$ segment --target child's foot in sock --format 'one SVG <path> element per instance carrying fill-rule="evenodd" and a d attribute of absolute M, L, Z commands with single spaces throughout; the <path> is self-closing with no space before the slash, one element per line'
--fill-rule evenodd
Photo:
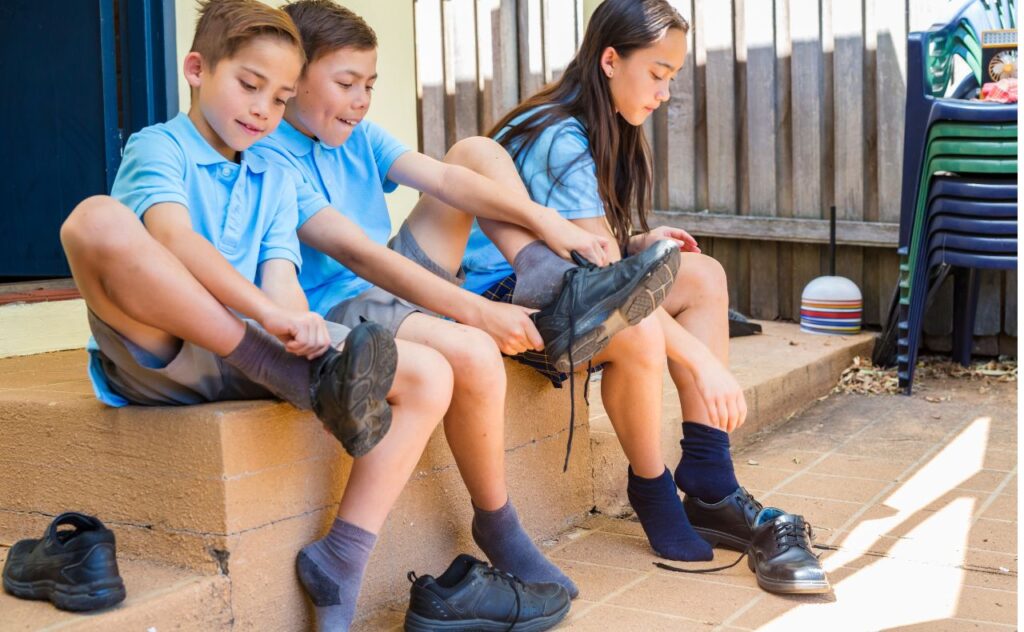
<path fill-rule="evenodd" d="M 578 587 L 540 552 L 521 526 L 517 513 L 509 500 L 500 510 L 486 511 L 474 507 L 474 518 L 472 524 L 472 534 L 475 541 L 494 567 L 512 574 L 527 582 L 553 582 L 562 585 L 568 592 L 571 598 L 575 599 L 579 593 Z"/>
<path fill-rule="evenodd" d="M 630 466 L 628 473 L 627 495 L 633 508 L 637 515 L 651 546 L 659 556 L 672 560 L 685 561 L 705 561 L 713 559 L 713 548 L 693 530 L 685 513 L 670 472 L 666 468 L 661 476 L 651 479 L 643 478 L 635 475 Z"/>
<path fill-rule="evenodd" d="M 729 449 L 729 437 L 728 433 L 703 424 L 687 421 L 683 423 L 682 456 L 674 477 L 677 485 L 686 495 L 695 497 L 706 503 L 712 504 L 717 503 L 737 490 L 740 486 L 735 476 L 732 459 Z"/>
<path fill-rule="evenodd" d="M 354 617 L 357 598 L 368 559 L 376 540 L 375 535 L 338 518 L 327 536 L 302 548 L 297 556 L 296 565 L 299 579 L 313 603 L 316 611 L 316 629 L 320 632 L 343 632 L 348 630 Z"/>

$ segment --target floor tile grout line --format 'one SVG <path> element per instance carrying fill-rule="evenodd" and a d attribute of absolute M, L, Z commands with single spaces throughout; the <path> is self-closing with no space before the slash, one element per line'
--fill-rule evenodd
<path fill-rule="evenodd" d="M 653 571 L 648 571 L 647 573 L 628 582 L 617 590 L 613 591 L 600 600 L 592 602 L 593 605 L 577 614 L 573 614 L 572 621 L 576 621 L 601 605 L 610 605 L 609 600 L 622 594 L 644 581 L 649 577 L 653 575 Z"/>
<path fill-rule="evenodd" d="M 1005 475 L 1003 479 L 982 503 L 977 511 L 977 515 L 972 521 L 972 526 L 976 525 L 982 518 L 982 514 L 991 506 L 1013 478 L 1017 472 L 1017 465 L 1012 470 Z"/>
<path fill-rule="evenodd" d="M 636 613 L 642 613 L 659 615 L 673 620 L 691 622 L 695 623 L 706 624 L 707 620 L 696 619 L 680 615 L 668 613 L 660 611 L 608 603 L 594 604 L 595 608 L 600 605 L 610 608 L 618 609 Z M 594 609 L 590 608 L 587 612 Z"/>
<path fill-rule="evenodd" d="M 949 439 L 958 434 L 975 420 L 971 419 L 963 422 L 951 430 L 943 437 L 935 442 L 931 448 L 899 474 L 894 481 L 887 485 L 864 504 L 861 509 L 853 514 L 844 524 L 837 528 L 837 531 L 851 531 L 850 526 L 855 524 L 871 507 L 878 503 L 896 488 L 905 483 L 908 475 L 918 470 L 921 465 L 932 458 L 945 447 Z M 834 539 L 830 538 L 827 544 L 832 544 Z"/>

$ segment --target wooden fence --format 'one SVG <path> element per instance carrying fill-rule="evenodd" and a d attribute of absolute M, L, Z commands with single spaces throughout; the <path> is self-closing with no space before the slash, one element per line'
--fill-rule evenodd
<path fill-rule="evenodd" d="M 645 127 L 654 150 L 656 181 L 654 224 L 680 225 L 699 237 L 703 250 L 720 261 L 728 273 L 732 306 L 757 318 L 799 319 L 799 295 L 807 281 L 827 272 L 827 209 L 835 204 L 839 215 L 837 269 L 863 288 L 866 325 L 882 323 L 897 276 L 896 246 L 900 203 L 906 65 L 905 36 L 947 16 L 961 3 L 944 0 L 679 0 L 674 3 L 691 22 L 687 62 L 673 84 L 672 100 L 656 112 Z M 585 28 L 582 0 L 415 0 L 417 68 L 421 150 L 438 157 L 457 139 L 483 132 L 516 102 L 557 77 L 572 56 Z M 981 352 L 1016 354 L 1016 273 L 985 272 L 975 332 Z M 948 350 L 952 308 L 951 284 L 943 288 L 926 322 L 926 342 L 936 350 Z"/>

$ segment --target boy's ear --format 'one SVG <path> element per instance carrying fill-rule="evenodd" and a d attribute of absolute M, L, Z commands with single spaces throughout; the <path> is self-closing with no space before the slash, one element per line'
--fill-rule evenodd
<path fill-rule="evenodd" d="M 202 75 L 204 70 L 204 64 L 200 53 L 192 51 L 185 56 L 183 62 L 183 72 L 186 80 L 192 88 L 198 88 L 201 82 Z"/>

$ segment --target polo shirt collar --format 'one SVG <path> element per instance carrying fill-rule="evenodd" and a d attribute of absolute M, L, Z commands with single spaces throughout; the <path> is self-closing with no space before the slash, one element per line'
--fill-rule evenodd
<path fill-rule="evenodd" d="M 318 142 L 299 131 L 286 120 L 282 119 L 277 129 L 271 135 L 279 142 L 292 154 L 296 156 L 304 156 L 310 153 Z"/>
<path fill-rule="evenodd" d="M 189 156 L 199 165 L 206 166 L 227 163 L 234 164 L 214 149 L 200 133 L 194 124 L 185 112 L 179 112 L 168 124 L 185 146 Z M 266 170 L 267 164 L 264 158 L 251 151 L 244 151 L 241 156 L 242 164 L 255 173 L 261 173 Z"/>

